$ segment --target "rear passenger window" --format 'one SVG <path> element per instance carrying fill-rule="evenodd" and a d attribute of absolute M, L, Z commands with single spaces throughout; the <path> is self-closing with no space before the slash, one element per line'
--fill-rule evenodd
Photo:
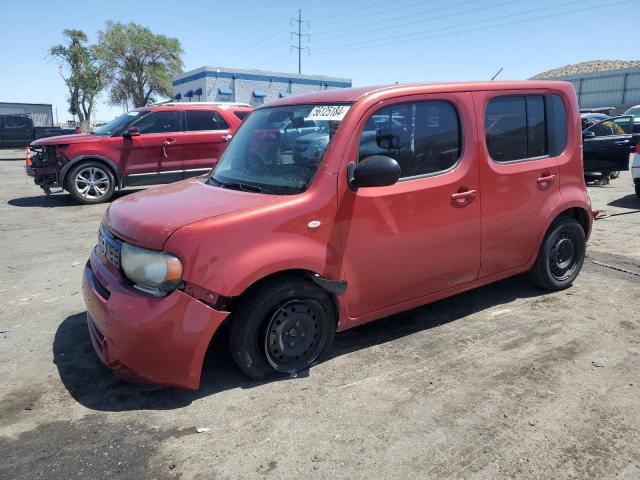
<path fill-rule="evenodd" d="M 401 168 L 401 178 L 405 178 L 433 174 L 450 169 L 457 163 L 461 149 L 461 131 L 458 113 L 452 104 L 444 101 L 426 101 L 420 102 L 398 104 L 383 108 L 372 115 L 368 120 L 360 137 L 359 152 L 359 161 L 371 155 L 386 155 L 396 160 Z"/>
<path fill-rule="evenodd" d="M 540 157 L 548 155 L 555 156 L 560 155 L 566 147 L 567 137 L 566 111 L 561 96 L 554 94 L 545 95 L 507 96 L 495 98 L 489 102 L 485 114 L 485 132 L 487 148 L 493 160 L 497 162 L 506 162 Z"/>
<path fill-rule="evenodd" d="M 5 125 L 7 129 L 14 128 L 18 128 L 25 129 L 28 125 L 28 120 L 26 116 L 15 116 L 9 115 L 5 117 Z"/>
<path fill-rule="evenodd" d="M 527 117 L 525 96 L 510 96 L 497 98 L 490 101 L 485 112 L 485 131 L 487 147 L 492 159 L 498 162 L 504 162 L 527 158 Z"/>
<path fill-rule="evenodd" d="M 186 111 L 187 130 L 190 131 L 215 130 L 227 130 L 229 127 L 225 120 L 215 111 L 196 111 Z"/>
<path fill-rule="evenodd" d="M 546 139 L 545 111 L 544 100 L 542 96 L 526 96 L 527 120 L 527 157 L 532 158 L 546 155 L 548 151 Z"/>

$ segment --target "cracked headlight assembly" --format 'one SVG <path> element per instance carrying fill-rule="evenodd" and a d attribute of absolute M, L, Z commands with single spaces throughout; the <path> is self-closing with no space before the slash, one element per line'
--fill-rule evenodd
<path fill-rule="evenodd" d="M 121 250 L 121 266 L 126 277 L 134 283 L 133 287 L 145 293 L 156 296 L 162 296 L 178 287 L 182 281 L 183 266 L 180 260 L 175 256 L 168 253 L 142 248 L 123 242 Z"/>

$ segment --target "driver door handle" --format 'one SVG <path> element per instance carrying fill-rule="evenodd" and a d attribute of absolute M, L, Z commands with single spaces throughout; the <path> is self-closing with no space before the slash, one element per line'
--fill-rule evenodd
<path fill-rule="evenodd" d="M 163 145 L 169 145 L 176 142 L 176 139 L 174 138 L 167 138 L 163 141 Z"/>
<path fill-rule="evenodd" d="M 477 190 L 467 190 L 462 192 L 458 192 L 451 195 L 451 198 L 455 206 L 465 206 L 475 199 L 478 194 Z"/>
<path fill-rule="evenodd" d="M 231 140 L 232 136 L 231 134 L 226 134 L 221 137 L 223 141 L 228 142 Z"/>
<path fill-rule="evenodd" d="M 630 141 L 628 140 L 618 140 L 620 141 L 615 141 L 614 144 L 619 145 L 624 145 L 630 143 Z"/>

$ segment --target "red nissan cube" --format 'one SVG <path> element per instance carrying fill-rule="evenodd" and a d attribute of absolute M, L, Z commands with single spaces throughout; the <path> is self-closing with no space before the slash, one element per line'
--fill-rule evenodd
<path fill-rule="evenodd" d="M 90 336 L 100 360 L 127 380 L 198 389 L 204 355 L 220 325 L 228 322 L 232 355 L 241 370 L 254 379 L 303 371 L 322 359 L 331 348 L 336 332 L 521 273 L 546 291 L 569 288 L 582 267 L 593 214 L 583 178 L 580 119 L 575 91 L 570 83 L 530 81 L 399 85 L 326 91 L 278 100 L 253 111 L 241 125 L 211 174 L 129 195 L 112 203 L 100 226 L 99 241 L 85 268 L 83 286 Z"/>

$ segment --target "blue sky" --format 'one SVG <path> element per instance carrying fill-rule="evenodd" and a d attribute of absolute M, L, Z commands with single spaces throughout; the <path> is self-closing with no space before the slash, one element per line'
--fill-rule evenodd
<path fill-rule="evenodd" d="M 289 72 L 297 72 L 297 53 L 290 49 L 290 17 L 295 17 L 299 7 L 310 25 L 303 30 L 309 34 L 310 55 L 303 54 L 303 73 L 351 77 L 355 86 L 398 82 L 487 80 L 502 66 L 501 80 L 523 79 L 552 68 L 593 59 L 640 60 L 640 48 L 636 40 L 640 15 L 640 0 L 442 0 L 350 1 L 294 2 L 289 0 L 220 2 L 202 1 L 167 2 L 156 0 L 93 2 L 70 0 L 55 2 L 40 0 L 25 3 L 2 0 L 0 39 L 1 51 L 0 100 L 55 104 L 60 121 L 68 119 L 65 87 L 55 63 L 46 58 L 47 49 L 63 40 L 63 28 L 82 28 L 94 41 L 107 20 L 140 23 L 159 33 L 178 38 L 183 45 L 185 70 L 207 65 L 268 69 Z M 121 107 L 112 107 L 101 101 L 93 120 L 107 120 L 121 112 Z"/>

